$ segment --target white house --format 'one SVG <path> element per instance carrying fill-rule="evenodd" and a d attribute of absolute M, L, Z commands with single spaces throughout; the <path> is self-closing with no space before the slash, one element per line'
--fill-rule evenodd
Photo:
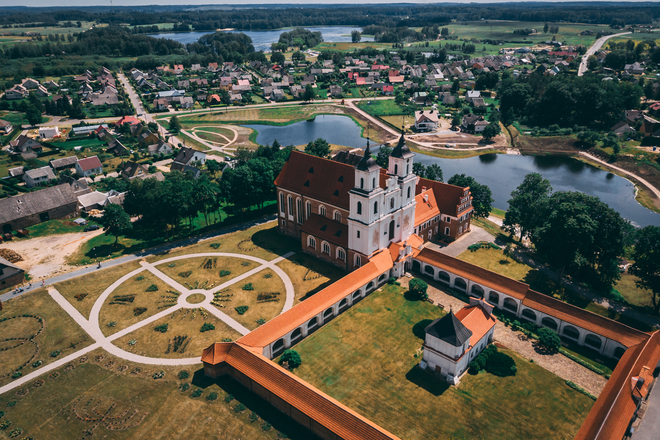
<path fill-rule="evenodd" d="M 423 361 L 420 366 L 435 372 L 455 386 L 467 371 L 470 363 L 475 360 L 493 338 L 496 319 L 492 314 L 493 306 L 481 299 L 470 298 L 470 305 L 464 307 L 455 314 L 451 312 L 443 317 L 435 320 L 425 329 L 425 339 L 423 355 Z"/>
<path fill-rule="evenodd" d="M 0 120 L 0 132 L 4 133 L 5 134 L 9 134 L 13 131 L 13 127 L 11 123 L 7 121 L 3 120 Z"/>
<path fill-rule="evenodd" d="M 85 177 L 96 175 L 102 173 L 103 167 L 98 157 L 93 155 L 92 157 L 81 159 L 75 164 L 75 168 L 78 174 Z"/>
<path fill-rule="evenodd" d="M 60 134 L 58 127 L 54 126 L 56 127 L 43 127 L 39 128 L 38 133 L 39 131 L 39 137 L 42 139 L 48 139 L 53 138 L 58 135 Z"/>
<path fill-rule="evenodd" d="M 481 98 L 481 94 L 480 91 L 476 91 L 470 90 L 471 91 L 467 91 L 466 98 L 465 97 L 466 102 L 470 103 L 476 98 Z"/>
<path fill-rule="evenodd" d="M 56 179 L 56 177 L 53 171 L 49 166 L 39 168 L 26 171 L 23 176 L 23 179 L 29 189 L 30 188 L 41 185 L 42 184 L 47 183 L 51 180 Z"/>
<path fill-rule="evenodd" d="M 436 131 L 438 127 L 438 112 L 435 110 L 425 111 L 423 110 L 415 112 L 415 127 L 419 132 L 428 131 Z"/>

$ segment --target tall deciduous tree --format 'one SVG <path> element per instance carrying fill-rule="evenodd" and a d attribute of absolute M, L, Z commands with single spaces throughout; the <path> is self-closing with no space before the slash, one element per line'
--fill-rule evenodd
<path fill-rule="evenodd" d="M 640 278 L 635 282 L 639 288 L 650 290 L 652 294 L 652 302 L 656 315 L 660 310 L 660 227 L 652 226 L 647 226 L 639 231 L 637 235 L 637 241 L 633 253 L 634 264 L 629 268 L 629 273 Z"/>
<path fill-rule="evenodd" d="M 549 181 L 545 179 L 538 173 L 531 173 L 526 175 L 523 181 L 511 194 L 512 198 L 508 201 L 509 207 L 503 222 L 503 229 L 513 235 L 519 230 L 521 242 L 526 237 L 528 237 L 532 232 L 543 220 L 540 216 L 541 212 L 539 208 L 550 196 L 552 189 Z"/>
<path fill-rule="evenodd" d="M 426 166 L 425 174 L 425 178 L 436 181 L 443 182 L 444 182 L 443 177 L 443 173 L 441 167 L 437 164 L 432 164 L 427 167 Z"/>
<path fill-rule="evenodd" d="M 111 235 L 115 237 L 114 247 L 117 245 L 119 236 L 131 229 L 132 229 L 132 224 L 130 218 L 121 205 L 111 204 L 105 208 L 103 219 L 104 228 L 106 235 Z"/>
<path fill-rule="evenodd" d="M 179 117 L 175 115 L 170 118 L 169 125 L 170 132 L 171 131 L 177 133 L 182 129 L 181 124 L 178 118 Z"/>
<path fill-rule="evenodd" d="M 376 163 L 383 168 L 387 169 L 389 165 L 389 157 L 393 149 L 389 147 L 385 146 L 381 146 L 378 152 L 376 159 Z"/>
<path fill-rule="evenodd" d="M 326 157 L 330 152 L 330 146 L 323 138 L 319 138 L 314 141 L 310 141 L 305 148 L 305 153 L 320 157 Z"/>
<path fill-rule="evenodd" d="M 311 84 L 307 84 L 304 91 L 302 95 L 303 101 L 310 101 L 314 100 L 315 96 L 315 93 L 313 88 Z"/>
<path fill-rule="evenodd" d="M 501 133 L 501 128 L 498 122 L 491 122 L 486 126 L 482 132 L 483 137 L 484 139 L 489 141 L 493 139 L 493 138 Z"/>
<path fill-rule="evenodd" d="M 462 174 L 456 174 L 449 179 L 448 184 L 464 187 L 470 187 L 470 191 L 473 198 L 472 203 L 474 209 L 473 216 L 479 218 L 484 218 L 488 217 L 492 209 L 492 193 L 489 187 L 478 183 L 473 177 Z"/>

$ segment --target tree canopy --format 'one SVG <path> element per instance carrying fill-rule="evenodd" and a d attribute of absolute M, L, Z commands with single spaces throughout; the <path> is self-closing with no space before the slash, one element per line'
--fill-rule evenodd
<path fill-rule="evenodd" d="M 473 198 L 472 205 L 474 209 L 473 216 L 479 218 L 485 218 L 489 216 L 492 209 L 491 205 L 493 201 L 492 197 L 492 193 L 489 187 L 478 183 L 473 177 L 462 174 L 456 174 L 449 179 L 448 184 L 464 187 L 470 187 L 470 191 Z"/>
<path fill-rule="evenodd" d="M 523 181 L 511 194 L 512 198 L 508 201 L 509 207 L 505 215 L 502 228 L 514 236 L 519 231 L 521 241 L 530 235 L 534 230 L 542 222 L 541 211 L 540 207 L 545 206 L 547 200 L 550 196 L 552 189 L 549 181 L 545 179 L 538 173 L 531 173 L 526 175 Z"/>
<path fill-rule="evenodd" d="M 652 303 L 656 314 L 660 309 L 660 227 L 652 226 L 647 226 L 639 231 L 633 253 L 633 258 L 634 262 L 630 268 L 629 273 L 637 277 L 636 283 L 639 288 L 650 290 L 652 294 Z"/>
<path fill-rule="evenodd" d="M 325 157 L 329 155 L 330 151 L 330 146 L 326 140 L 319 138 L 314 141 L 310 141 L 305 148 L 305 153 L 320 157 Z"/>

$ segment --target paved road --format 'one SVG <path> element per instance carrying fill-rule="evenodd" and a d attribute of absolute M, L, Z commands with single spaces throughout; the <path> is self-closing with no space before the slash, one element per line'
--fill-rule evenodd
<path fill-rule="evenodd" d="M 623 35 L 630 34 L 630 32 L 621 33 L 605 36 L 600 38 L 594 42 L 594 43 L 587 51 L 583 56 L 578 70 L 578 76 L 583 76 L 587 70 L 587 63 L 588 57 L 595 54 L 599 50 L 608 39 L 616 37 Z"/>

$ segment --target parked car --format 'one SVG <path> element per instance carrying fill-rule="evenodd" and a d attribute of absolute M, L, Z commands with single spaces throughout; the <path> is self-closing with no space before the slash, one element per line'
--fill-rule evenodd
<path fill-rule="evenodd" d="M 84 232 L 94 231 L 100 229 L 99 225 L 91 225 L 85 228 L 84 227 Z"/>

